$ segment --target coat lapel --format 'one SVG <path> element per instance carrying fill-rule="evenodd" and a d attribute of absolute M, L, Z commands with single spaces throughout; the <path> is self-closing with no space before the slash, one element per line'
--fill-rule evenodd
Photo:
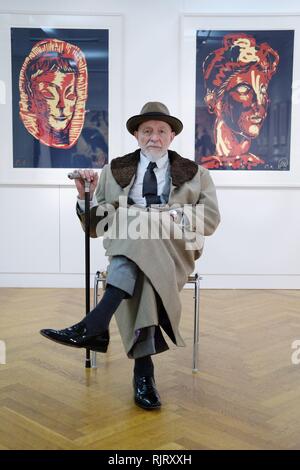
<path fill-rule="evenodd" d="M 140 156 L 140 149 L 138 149 L 134 152 L 112 160 L 111 167 L 112 174 L 118 185 L 129 190 L 134 181 L 134 177 L 136 174 Z M 168 150 L 170 165 L 170 174 L 172 181 L 172 186 L 178 188 L 195 176 L 198 170 L 198 165 L 189 159 L 181 157 L 179 154 L 174 151 Z"/>
<path fill-rule="evenodd" d="M 111 171 L 114 178 L 118 184 L 122 188 L 126 187 L 132 182 L 133 184 L 133 177 L 135 176 L 140 157 L 140 148 L 134 152 L 121 157 L 116 158 L 111 161 Z"/>
<path fill-rule="evenodd" d="M 193 161 L 189 159 L 181 157 L 178 153 L 169 150 L 170 170 L 170 175 L 172 179 L 172 185 L 178 188 L 188 181 L 190 181 L 197 174 L 198 170 L 198 165 Z"/>

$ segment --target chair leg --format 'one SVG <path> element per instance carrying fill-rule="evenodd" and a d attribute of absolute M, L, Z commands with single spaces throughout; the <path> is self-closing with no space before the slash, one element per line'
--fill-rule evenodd
<path fill-rule="evenodd" d="M 199 326 L 200 314 L 200 298 L 199 300 L 200 292 L 200 278 L 197 276 L 194 282 L 194 329 L 193 352 L 193 359 L 192 372 L 194 373 L 198 372 L 199 345 L 199 334 L 200 330 Z"/>

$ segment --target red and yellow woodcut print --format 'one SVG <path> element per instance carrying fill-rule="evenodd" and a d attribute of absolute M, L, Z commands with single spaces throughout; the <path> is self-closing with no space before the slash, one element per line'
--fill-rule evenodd
<path fill-rule="evenodd" d="M 66 149 L 73 147 L 80 135 L 83 127 L 85 116 L 85 107 L 88 94 L 88 75 L 85 57 L 80 48 L 65 41 L 51 38 L 40 41 L 36 43 L 25 60 L 21 69 L 19 79 L 20 103 L 20 117 L 25 127 L 29 133 L 46 146 L 57 148 Z"/>

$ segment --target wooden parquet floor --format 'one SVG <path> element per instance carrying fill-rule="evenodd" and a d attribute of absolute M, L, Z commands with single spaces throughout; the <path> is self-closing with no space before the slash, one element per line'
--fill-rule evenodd
<path fill-rule="evenodd" d="M 292 365 L 291 358 L 293 341 L 300 338 L 300 291 L 228 290 L 204 290 L 201 294 L 201 323 L 200 370 L 196 375 L 191 372 L 193 327 L 193 291 L 185 290 L 182 294 L 183 312 L 181 332 L 186 342 L 186 348 L 177 348 L 170 343 L 170 350 L 154 358 L 157 384 L 163 403 L 162 410 L 151 412 L 142 410 L 134 405 L 132 397 L 132 362 L 125 355 L 114 320 L 111 327 L 111 344 L 107 354 L 98 354 L 98 369 L 84 369 L 84 351 L 65 347 L 46 340 L 37 333 L 44 327 L 62 328 L 81 320 L 84 304 L 84 292 L 80 289 L 0 289 L 0 339 L 5 341 L 7 349 L 6 365 L 0 365 L 0 449 L 250 449 L 300 449 L 300 365 Z"/>

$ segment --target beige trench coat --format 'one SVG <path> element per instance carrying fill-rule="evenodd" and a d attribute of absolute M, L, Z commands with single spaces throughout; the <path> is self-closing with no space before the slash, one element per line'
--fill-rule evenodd
<path fill-rule="evenodd" d="M 160 325 L 178 347 L 185 345 L 179 331 L 181 312 L 180 292 L 184 286 L 188 277 L 194 270 L 194 262 L 201 255 L 203 248 L 204 236 L 213 234 L 220 220 L 215 188 L 208 170 L 180 156 L 175 152 L 169 150 L 170 170 L 170 190 L 168 204 L 161 207 L 155 207 L 149 210 L 143 207 L 127 206 L 127 197 L 134 182 L 140 153 L 139 149 L 133 153 L 115 159 L 102 169 L 96 195 L 99 206 L 90 210 L 92 237 L 104 236 L 103 242 L 107 256 L 123 255 L 135 262 L 140 269 L 133 297 L 122 302 L 115 313 L 116 319 L 126 353 L 130 357 L 139 357 L 164 351 L 168 348 L 160 329 Z M 138 215 L 141 224 L 151 221 L 152 230 L 160 234 L 160 238 L 152 239 L 143 238 L 127 239 L 118 230 L 127 220 L 127 227 L 132 226 Z M 175 206 L 189 205 L 194 215 L 199 203 L 204 206 L 204 214 L 200 211 L 200 217 L 190 217 L 184 228 L 171 220 L 168 210 Z M 84 229 L 84 214 L 77 208 L 78 215 Z M 155 211 L 155 216 L 151 217 Z"/>

